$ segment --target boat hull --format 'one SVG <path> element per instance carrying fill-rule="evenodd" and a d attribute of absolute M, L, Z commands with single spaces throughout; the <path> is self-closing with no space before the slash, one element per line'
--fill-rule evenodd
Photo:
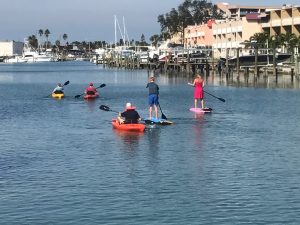
<path fill-rule="evenodd" d="M 114 129 L 125 131 L 134 132 L 144 132 L 145 128 L 145 125 L 143 124 L 137 123 L 139 124 L 120 124 L 118 120 L 117 119 L 113 119 L 112 121 L 112 125 Z"/>
<path fill-rule="evenodd" d="M 52 93 L 52 97 L 56 99 L 60 99 L 64 98 L 64 93 L 59 93 L 55 94 L 57 93 Z"/>
<path fill-rule="evenodd" d="M 99 94 L 97 93 L 93 95 L 85 95 L 84 98 L 86 100 L 91 100 L 95 99 L 99 97 Z"/>

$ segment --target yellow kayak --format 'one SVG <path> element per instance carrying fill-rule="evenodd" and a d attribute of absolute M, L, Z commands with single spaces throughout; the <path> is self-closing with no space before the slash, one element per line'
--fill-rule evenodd
<path fill-rule="evenodd" d="M 57 93 L 52 93 L 52 97 L 58 99 L 60 99 L 64 97 L 64 93 L 59 93 L 55 94 Z"/>

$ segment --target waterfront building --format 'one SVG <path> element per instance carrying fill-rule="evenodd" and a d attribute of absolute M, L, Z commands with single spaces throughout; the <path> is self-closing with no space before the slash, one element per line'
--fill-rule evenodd
<path fill-rule="evenodd" d="M 292 33 L 299 37 L 300 33 L 300 6 L 296 6 L 286 5 L 280 9 L 272 10 L 268 11 L 260 16 L 262 20 L 262 27 L 263 31 L 270 34 L 270 36 L 275 36 L 281 34 Z"/>
<path fill-rule="evenodd" d="M 235 5 L 227 3 L 218 3 L 217 5 L 218 9 L 224 13 L 224 19 L 228 18 L 229 19 L 239 18 L 244 17 L 248 14 L 260 14 L 265 12 L 270 9 L 277 9 L 277 7 L 257 6 L 247 6 Z"/>
<path fill-rule="evenodd" d="M 236 48 L 242 47 L 241 44 L 245 41 L 249 40 L 250 37 L 256 33 L 262 32 L 262 28 L 260 23 L 260 19 L 259 15 L 266 13 L 266 11 L 273 9 L 278 9 L 275 7 L 251 6 L 245 6 L 233 5 L 226 3 L 218 3 L 217 6 L 219 11 L 223 12 L 223 20 L 209 20 L 207 24 L 204 24 L 189 26 L 184 30 L 184 43 L 186 47 L 213 47 L 214 55 L 216 57 L 226 57 L 226 49 L 229 49 L 229 56 L 235 56 L 236 52 Z"/>
<path fill-rule="evenodd" d="M 7 41 L 0 41 L 0 56 L 6 56 L 8 57 L 16 55 L 22 55 L 24 43 L 22 42 L 11 41 L 5 40 Z"/>
<path fill-rule="evenodd" d="M 248 14 L 244 17 L 239 17 L 239 18 L 216 21 L 212 26 L 213 38 L 213 45 L 212 45 L 215 57 L 226 57 L 226 52 L 228 48 L 228 56 L 235 56 L 237 48 L 243 47 L 241 44 L 246 41 L 252 36 L 256 33 L 262 32 L 261 25 L 257 13 L 251 13 L 253 14 Z"/>
<path fill-rule="evenodd" d="M 208 23 L 199 25 L 189 26 L 186 28 L 185 29 L 184 34 L 185 32 L 184 45 L 186 48 L 201 47 L 211 47 L 213 43 L 212 26 L 212 25 L 214 22 L 214 20 L 209 20 Z"/>

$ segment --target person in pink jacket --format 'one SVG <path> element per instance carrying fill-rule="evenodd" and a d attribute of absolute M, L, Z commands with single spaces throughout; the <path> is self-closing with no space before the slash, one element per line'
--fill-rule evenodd
<path fill-rule="evenodd" d="M 97 91 L 95 87 L 94 88 L 92 81 L 90 84 L 89 82 L 89 86 L 85 89 L 85 94 L 88 95 L 93 95 L 97 93 Z"/>

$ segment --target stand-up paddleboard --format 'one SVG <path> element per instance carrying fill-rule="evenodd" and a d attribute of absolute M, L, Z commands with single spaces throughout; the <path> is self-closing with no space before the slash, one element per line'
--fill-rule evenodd
<path fill-rule="evenodd" d="M 212 108 L 203 108 L 205 109 L 197 108 L 190 108 L 190 112 L 191 111 L 195 113 L 202 114 L 207 113 L 211 113 L 212 112 Z"/>
<path fill-rule="evenodd" d="M 150 118 L 152 119 L 146 119 L 144 120 L 146 124 L 150 124 L 165 125 L 169 125 L 173 124 L 173 122 L 168 120 L 162 119 Z"/>

